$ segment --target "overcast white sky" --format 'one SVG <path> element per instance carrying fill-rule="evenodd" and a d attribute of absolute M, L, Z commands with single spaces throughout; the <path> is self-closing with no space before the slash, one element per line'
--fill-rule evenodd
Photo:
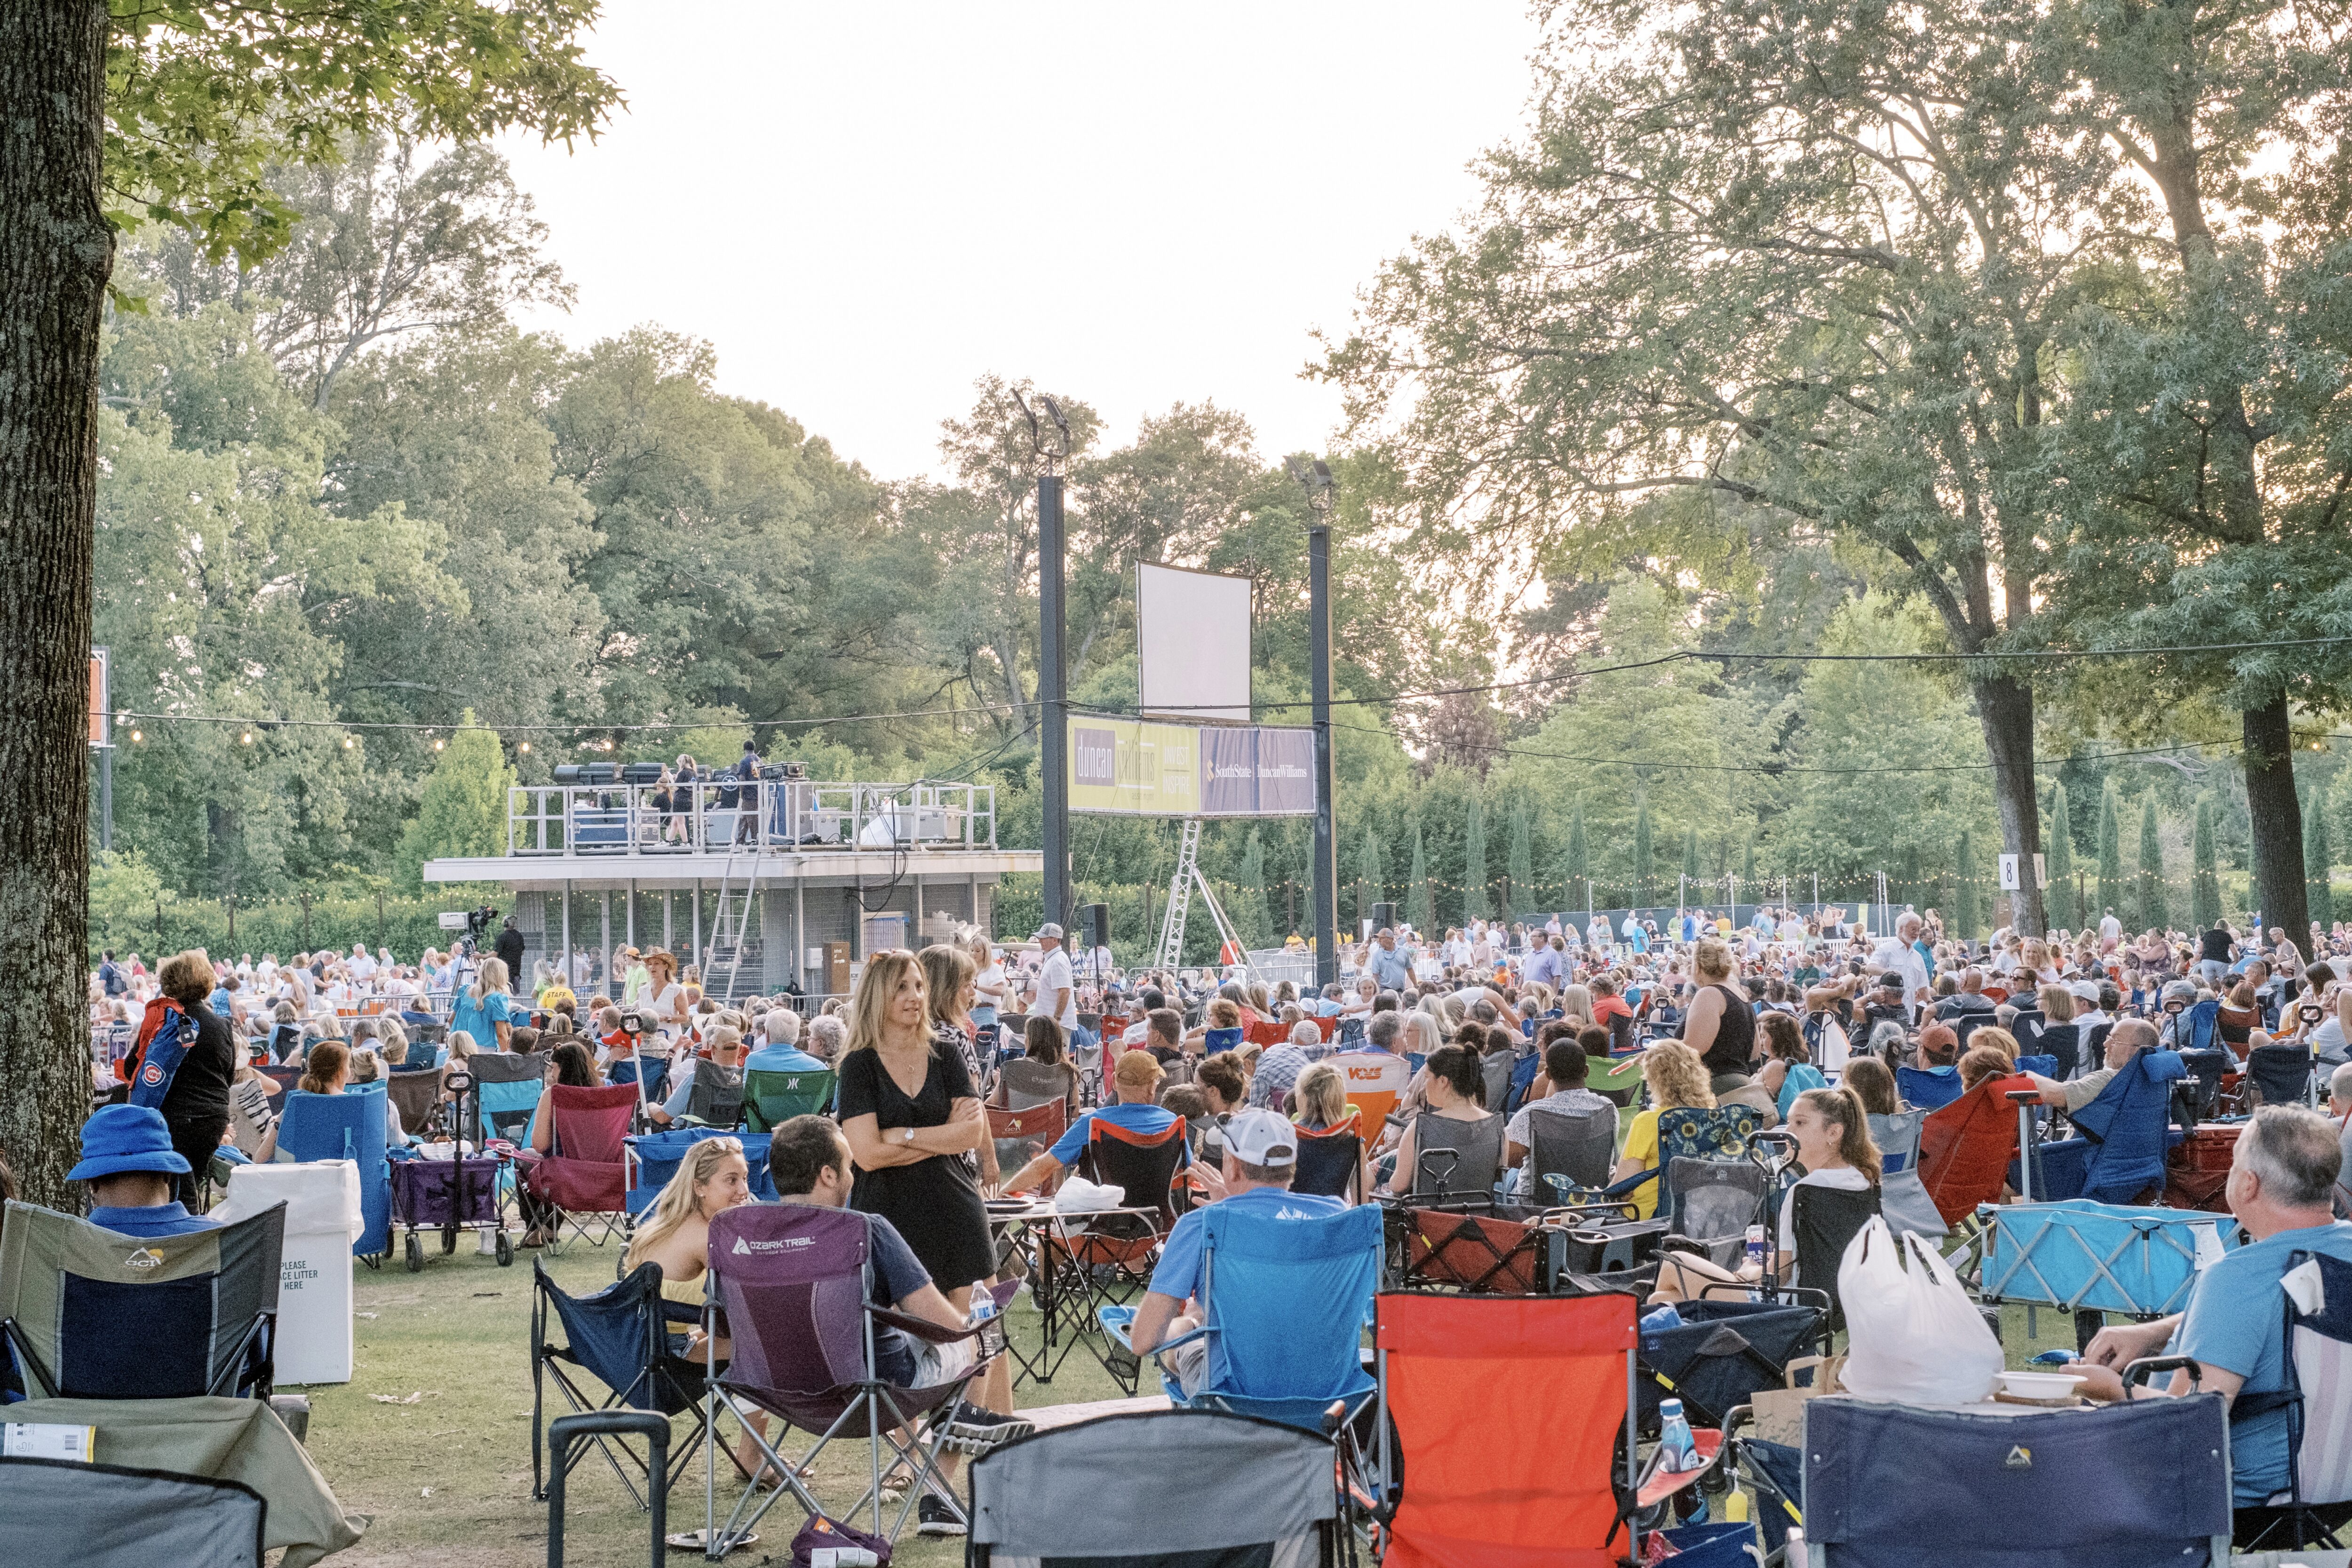
<path fill-rule="evenodd" d="M 1324 446 L 1339 416 L 1336 395 L 1298 377 L 1315 328 L 1344 329 L 1357 289 L 1414 234 L 1443 228 L 1475 198 L 1466 163 L 1519 123 L 1537 32 L 1520 0 L 1076 5 L 721 4 L 714 0 L 609 0 L 589 57 L 620 81 L 631 103 L 599 142 L 571 153 L 511 138 L 504 147 L 551 232 L 551 249 L 580 292 L 575 310 L 530 320 L 578 344 L 650 321 L 715 342 L 722 389 L 776 404 L 885 479 L 936 471 L 938 421 L 969 408 L 972 379 L 991 370 L 1092 403 L 1123 442 L 1141 415 L 1210 398 L 1251 418 L 1264 456 Z"/>

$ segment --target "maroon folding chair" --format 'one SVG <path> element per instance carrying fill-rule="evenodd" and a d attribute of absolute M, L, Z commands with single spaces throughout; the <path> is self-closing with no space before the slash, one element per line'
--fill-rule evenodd
<path fill-rule="evenodd" d="M 868 1443 L 870 1482 L 856 1500 L 830 1517 L 846 1520 L 870 1507 L 873 1532 L 883 1532 L 881 1488 L 885 1469 L 903 1463 L 913 1478 L 888 1533 L 895 1540 L 925 1491 L 946 1498 L 961 1519 L 963 1507 L 937 1465 L 957 1400 L 1003 1348 L 1001 1307 L 1013 1293 L 1010 1282 L 995 1292 L 1000 1312 L 976 1328 L 957 1331 L 873 1305 L 872 1217 L 856 1211 L 789 1204 L 751 1204 L 727 1210 L 710 1222 L 708 1263 L 715 1298 L 706 1309 L 706 1332 L 732 1342 L 723 1372 L 707 1352 L 708 1420 L 715 1423 L 722 1398 L 749 1402 L 817 1439 L 797 1461 L 786 1461 L 763 1435 L 746 1427 L 783 1489 L 763 1491 L 755 1474 L 721 1528 L 716 1511 L 719 1454 L 714 1428 L 706 1429 L 706 1552 L 715 1559 L 742 1543 L 774 1500 L 789 1493 L 811 1516 L 827 1513 L 804 1480 L 822 1451 L 835 1438 Z M 977 1342 L 971 1363 L 922 1388 L 893 1385 L 877 1372 L 877 1330 L 901 1330 L 922 1343 L 945 1346 L 968 1338 Z"/>
<path fill-rule="evenodd" d="M 559 1251 L 566 1236 L 583 1237 L 595 1246 L 621 1233 L 627 1221 L 627 1139 L 640 1096 L 635 1084 L 595 1088 L 553 1085 L 547 1108 L 551 1126 L 551 1152 L 542 1155 L 528 1150 L 517 1152 L 527 1189 L 543 1211 L 540 1217 L 550 1251 Z"/>

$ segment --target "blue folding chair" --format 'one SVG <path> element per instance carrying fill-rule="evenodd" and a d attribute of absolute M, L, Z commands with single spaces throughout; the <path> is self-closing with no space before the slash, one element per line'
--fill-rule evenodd
<path fill-rule="evenodd" d="M 351 1160 L 358 1166 L 364 1229 L 352 1245 L 353 1255 L 378 1260 L 389 1253 L 391 1242 L 391 1179 L 387 1152 L 387 1088 L 380 1082 L 352 1086 L 337 1095 L 289 1091 L 278 1130 L 277 1148 L 279 1157 L 298 1162 Z"/>
<path fill-rule="evenodd" d="M 767 1202 L 778 1201 L 769 1167 L 770 1133 L 734 1132 L 712 1128 L 677 1128 L 659 1132 L 632 1136 L 625 1140 L 632 1153 L 625 1205 L 633 1217 L 648 1208 L 675 1174 L 688 1150 L 696 1142 L 710 1137 L 728 1136 L 740 1140 L 749 1170 L 749 1187 L 755 1197 Z"/>
<path fill-rule="evenodd" d="M 1895 1070 L 1901 1100 L 1916 1108 L 1927 1110 L 1938 1110 L 1961 1097 L 1964 1090 L 1956 1067 L 1927 1068 L 1899 1067 Z"/>
<path fill-rule="evenodd" d="M 2179 1052 L 2150 1048 L 2140 1052 L 2112 1079 L 2095 1100 L 2071 1115 L 2072 1123 L 2082 1136 L 2042 1146 L 2032 1194 L 2039 1200 L 2082 1198 L 2102 1203 L 2127 1204 L 2151 1186 L 2163 1187 L 2170 1130 L 2173 1085 L 2188 1075 Z"/>
<path fill-rule="evenodd" d="M 2220 1001 L 2213 997 L 2193 1004 L 2184 1016 L 2189 1031 L 2189 1038 L 2187 1048 L 2200 1050 L 2213 1048 L 2216 1043 Z"/>
<path fill-rule="evenodd" d="M 1195 1340 L 1206 1340 L 1207 1363 L 1200 1390 L 1188 1399 L 1162 1359 L 1161 1380 L 1171 1405 L 1255 1416 L 1320 1434 L 1331 1405 L 1344 1405 L 1350 1419 L 1377 1386 L 1361 1362 L 1361 1331 L 1379 1281 L 1382 1253 L 1382 1210 L 1364 1204 L 1324 1218 L 1283 1220 L 1220 1204 L 1201 1213 L 1203 1228 L 1202 1326 L 1162 1344 L 1156 1355 Z M 1127 1348 L 1134 1308 L 1105 1305 L 1097 1313 L 1103 1328 Z"/>

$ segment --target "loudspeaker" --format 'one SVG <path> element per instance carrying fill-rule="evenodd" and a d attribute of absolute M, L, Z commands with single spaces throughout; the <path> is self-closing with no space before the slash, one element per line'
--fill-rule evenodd
<path fill-rule="evenodd" d="M 1394 928 L 1398 923 L 1397 905 L 1391 902 L 1377 902 L 1370 906 L 1370 918 L 1375 934 L 1382 928 Z"/>
<path fill-rule="evenodd" d="M 1089 949 L 1108 944 L 1110 931 L 1109 911 L 1107 903 L 1098 902 L 1080 906 L 1077 911 L 1078 923 L 1086 947 Z"/>
<path fill-rule="evenodd" d="M 648 785 L 660 783 L 664 765 L 656 762 L 625 763 L 621 766 L 621 782 L 632 785 Z"/>

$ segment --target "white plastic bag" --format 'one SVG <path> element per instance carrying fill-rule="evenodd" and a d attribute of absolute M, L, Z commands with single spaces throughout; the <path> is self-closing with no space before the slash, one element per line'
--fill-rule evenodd
<path fill-rule="evenodd" d="M 1990 1397 L 2004 1362 L 2000 1346 L 1952 1271 L 1916 1233 L 1906 1232 L 1899 1244 L 1882 1218 L 1872 1217 L 1851 1242 L 1841 1262 L 1838 1289 L 1851 1342 L 1841 1380 L 1847 1392 L 1864 1397 L 1919 1404 L 1975 1404 Z"/>

